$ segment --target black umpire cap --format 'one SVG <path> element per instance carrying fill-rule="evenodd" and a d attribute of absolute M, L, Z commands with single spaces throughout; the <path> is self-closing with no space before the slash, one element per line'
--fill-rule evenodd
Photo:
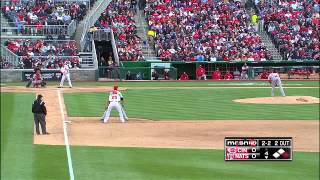
<path fill-rule="evenodd" d="M 37 97 L 37 99 L 41 99 L 43 97 L 40 93 Z"/>

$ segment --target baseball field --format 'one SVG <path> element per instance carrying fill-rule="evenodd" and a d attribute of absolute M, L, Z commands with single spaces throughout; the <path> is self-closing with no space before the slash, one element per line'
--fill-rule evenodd
<path fill-rule="evenodd" d="M 233 180 L 264 179 L 281 180 L 285 179 L 296 180 L 304 179 L 309 180 L 319 179 L 319 81 L 283 81 L 287 97 L 280 97 L 270 98 L 271 89 L 267 83 L 262 81 L 234 82 L 199 81 L 181 82 L 172 82 L 74 82 L 74 88 L 57 89 L 55 83 L 49 83 L 48 87 L 39 89 L 25 88 L 23 83 L 13 83 L 1 84 L 1 179 L 10 180 L 62 180 L 69 179 L 84 180 L 120 179 L 141 180 L 169 180 L 202 179 Z M 225 136 L 292 137 L 294 146 L 293 160 L 284 162 L 258 161 L 252 162 L 224 161 L 224 140 Z M 129 119 L 127 123 L 120 123 L 117 113 L 113 111 L 111 121 L 105 124 L 101 123 L 100 119 L 105 109 L 107 96 L 113 85 L 118 85 L 124 97 L 124 106 Z M 31 107 L 36 94 L 42 94 L 48 110 L 47 121 L 47 128 L 51 135 L 35 135 Z"/>

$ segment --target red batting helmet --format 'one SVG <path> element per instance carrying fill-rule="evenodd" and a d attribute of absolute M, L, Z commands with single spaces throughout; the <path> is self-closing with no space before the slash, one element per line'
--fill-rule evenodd
<path fill-rule="evenodd" d="M 114 90 L 118 90 L 118 86 L 114 86 L 113 88 Z"/>

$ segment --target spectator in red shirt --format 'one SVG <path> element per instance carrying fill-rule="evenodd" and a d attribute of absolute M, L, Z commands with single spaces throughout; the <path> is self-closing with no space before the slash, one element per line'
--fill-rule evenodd
<path fill-rule="evenodd" d="M 205 70 L 202 66 L 201 64 L 196 70 L 196 75 L 198 80 L 201 80 L 202 76 L 203 77 L 205 81 L 206 79 Z"/>
<path fill-rule="evenodd" d="M 189 77 L 187 73 L 185 72 L 183 72 L 183 75 L 182 73 L 179 79 L 180 80 L 189 80 Z"/>
<path fill-rule="evenodd" d="M 212 74 L 212 79 L 216 80 L 220 80 L 221 78 L 221 71 L 220 73 L 219 68 L 217 68 Z"/>
<path fill-rule="evenodd" d="M 232 80 L 233 78 L 233 76 L 228 70 L 224 76 L 224 79 L 227 80 Z"/>

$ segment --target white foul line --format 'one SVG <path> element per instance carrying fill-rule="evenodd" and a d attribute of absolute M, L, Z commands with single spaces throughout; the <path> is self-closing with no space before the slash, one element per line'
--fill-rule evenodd
<path fill-rule="evenodd" d="M 61 117 L 63 125 L 64 137 L 65 144 L 66 148 L 67 158 L 69 170 L 70 180 L 74 180 L 74 175 L 72 163 L 70 148 L 68 137 L 67 130 L 67 126 L 65 120 L 64 112 L 61 99 L 61 95 L 60 90 L 57 91 L 58 95 L 59 103 L 60 107 Z"/>

